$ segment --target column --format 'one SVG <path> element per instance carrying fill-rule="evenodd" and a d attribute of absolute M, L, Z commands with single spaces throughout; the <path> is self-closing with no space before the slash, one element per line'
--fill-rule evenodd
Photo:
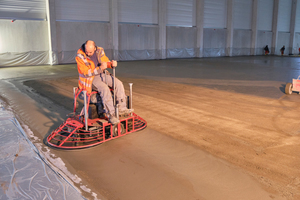
<path fill-rule="evenodd" d="M 112 59 L 115 60 L 119 60 L 118 53 L 118 42 L 119 44 L 118 37 L 118 0 L 110 0 L 110 23 L 111 27 L 112 41 Z"/>
<path fill-rule="evenodd" d="M 52 65 L 59 64 L 58 61 L 58 53 L 57 46 L 56 27 L 56 21 L 55 4 L 55 0 L 47 0 L 46 5 L 47 13 L 48 31 L 49 49 L 49 56 L 50 64 Z"/>
<path fill-rule="evenodd" d="M 297 4 L 297 0 L 292 0 L 292 7 L 291 18 L 290 29 L 290 33 L 289 50 L 289 54 L 292 54 L 297 53 L 298 55 L 298 51 L 293 51 L 294 47 L 295 32 L 296 20 L 296 12 Z"/>
<path fill-rule="evenodd" d="M 278 12 L 279 4 L 279 0 L 274 0 L 273 16 L 272 29 L 272 41 L 271 54 L 275 54 L 276 52 L 277 43 L 278 33 Z"/>
<path fill-rule="evenodd" d="M 234 3 L 232 2 L 235 0 L 228 0 L 227 3 L 227 32 L 226 49 L 226 56 L 232 56 L 233 39 L 233 11 L 234 11 L 233 7 Z"/>
<path fill-rule="evenodd" d="M 167 8 L 167 4 L 166 0 L 159 0 L 158 20 L 159 32 L 159 49 L 161 57 L 161 59 L 166 59 L 166 24 L 167 18 L 166 20 Z"/>
<path fill-rule="evenodd" d="M 196 53 L 196 57 L 203 57 L 203 44 L 204 22 L 204 0 L 196 0 L 196 19 L 197 37 L 197 43 L 196 47 L 197 51 Z"/>
<path fill-rule="evenodd" d="M 253 2 L 252 19 L 252 26 L 251 30 L 252 28 L 251 44 L 251 55 L 256 55 L 257 39 L 257 16 L 258 4 L 258 0 L 254 0 Z"/>

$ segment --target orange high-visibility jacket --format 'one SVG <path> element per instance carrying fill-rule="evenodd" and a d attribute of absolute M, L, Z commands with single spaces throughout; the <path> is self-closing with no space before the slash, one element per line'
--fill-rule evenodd
<path fill-rule="evenodd" d="M 97 75 L 102 72 L 100 68 L 101 67 L 95 66 L 94 62 L 87 57 L 84 51 L 84 43 L 81 48 L 77 51 L 77 55 L 75 59 L 76 59 L 79 76 L 78 84 L 80 89 L 86 90 L 90 94 L 92 90 L 92 83 L 95 75 Z M 96 47 L 96 49 L 95 53 L 97 56 L 98 61 L 100 64 L 104 62 L 108 62 L 107 65 L 108 68 L 111 68 L 110 60 L 108 58 L 105 54 L 104 49 L 101 47 Z"/>

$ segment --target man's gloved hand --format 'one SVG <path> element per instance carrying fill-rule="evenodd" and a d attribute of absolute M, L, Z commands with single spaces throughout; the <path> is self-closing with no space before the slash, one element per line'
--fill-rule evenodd
<path fill-rule="evenodd" d="M 113 67 L 117 67 L 117 61 L 113 60 L 111 62 L 111 66 Z"/>
<path fill-rule="evenodd" d="M 103 72 L 107 67 L 107 62 L 103 62 L 103 64 L 102 62 L 100 67 Z"/>

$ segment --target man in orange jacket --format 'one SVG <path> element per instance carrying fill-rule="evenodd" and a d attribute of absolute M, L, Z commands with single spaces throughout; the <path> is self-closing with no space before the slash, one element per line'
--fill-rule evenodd
<path fill-rule="evenodd" d="M 119 123 L 118 119 L 115 115 L 115 109 L 113 105 L 113 101 L 111 93 L 109 87 L 113 87 L 113 78 L 111 75 L 105 76 L 105 72 L 106 68 L 117 67 L 117 61 L 110 61 L 105 54 L 104 49 L 101 47 L 96 46 L 95 41 L 87 40 L 81 47 L 78 51 L 76 57 L 77 67 L 79 75 L 79 79 L 78 83 L 80 89 L 83 89 L 90 93 L 94 87 L 98 92 L 101 98 L 105 113 L 106 113 L 109 119 L 110 123 L 115 124 Z M 126 108 L 126 97 L 124 88 L 123 84 L 119 79 L 115 78 L 116 90 L 114 91 L 116 98 L 116 100 L 119 105 L 120 114 L 128 114 L 134 110 Z"/>

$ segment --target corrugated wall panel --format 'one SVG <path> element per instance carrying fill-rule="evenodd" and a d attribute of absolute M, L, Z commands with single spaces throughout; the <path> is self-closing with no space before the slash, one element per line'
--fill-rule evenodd
<path fill-rule="evenodd" d="M 273 14 L 274 0 L 258 0 L 257 20 L 257 29 L 259 30 L 272 31 Z"/>
<path fill-rule="evenodd" d="M 290 32 L 290 24 L 291 16 L 292 4 L 292 0 L 281 0 L 280 2 L 279 0 L 278 17 L 278 31 L 286 32 Z"/>
<path fill-rule="evenodd" d="M 233 15 L 233 19 L 234 29 L 251 29 L 252 17 L 252 13 L 253 1 L 251 0 L 234 0 L 234 7 L 233 11 L 234 11 Z"/>
<path fill-rule="evenodd" d="M 204 3 L 204 28 L 226 28 L 227 14 L 227 0 L 205 0 Z"/>
<path fill-rule="evenodd" d="M 300 32 L 300 0 L 297 1 L 296 16 L 296 21 L 295 28 L 295 32 Z"/>
<path fill-rule="evenodd" d="M 152 24 L 158 24 L 158 0 L 149 0 L 145 1 L 135 0 L 119 0 L 118 5 L 118 16 L 119 22 L 128 23 L 133 23 Z"/>
<path fill-rule="evenodd" d="M 109 20 L 109 0 L 84 0 L 86 1 L 78 0 L 56 0 L 55 2 L 56 20 L 61 21 L 104 21 L 108 22 Z"/>
<path fill-rule="evenodd" d="M 36 1 L 28 0 L 1 0 L 0 3 L 0 19 L 20 19 L 41 20 L 45 20 L 46 18 L 46 1 L 44 0 L 34 0 Z"/>
<path fill-rule="evenodd" d="M 194 0 L 167 0 L 167 25 L 176 26 L 195 26 L 196 24 L 196 1 Z"/>

